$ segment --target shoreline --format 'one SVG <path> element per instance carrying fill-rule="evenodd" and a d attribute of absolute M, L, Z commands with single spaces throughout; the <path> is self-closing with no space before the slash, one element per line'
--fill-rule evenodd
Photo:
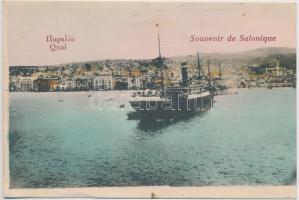
<path fill-rule="evenodd" d="M 14 94 L 17 93 L 85 93 L 92 92 L 90 93 L 99 92 L 128 92 L 141 91 L 146 89 L 141 89 L 139 90 L 99 90 L 81 91 L 62 91 L 47 91 L 43 92 L 29 91 L 8 91 L 9 94 L 14 93 Z M 255 89 L 266 89 L 270 90 L 269 88 L 265 87 L 245 87 L 243 88 L 227 88 L 227 90 L 241 90 L 246 89 L 250 90 Z M 285 89 L 283 88 L 292 89 L 296 89 L 296 87 L 274 87 L 270 89 L 272 90 L 277 89 Z"/>

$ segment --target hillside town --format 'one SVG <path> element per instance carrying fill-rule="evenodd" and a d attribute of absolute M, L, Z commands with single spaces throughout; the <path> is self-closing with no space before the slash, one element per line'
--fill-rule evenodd
<path fill-rule="evenodd" d="M 240 81 L 240 87 L 256 88 L 257 87 L 265 87 L 270 89 L 274 87 L 296 87 L 296 74 L 295 70 L 291 69 L 287 69 L 286 67 L 281 67 L 278 60 L 276 60 L 276 65 L 272 67 L 268 65 L 253 65 L 248 67 L 248 74 L 242 77 L 244 79 Z"/>
<path fill-rule="evenodd" d="M 14 92 L 40 92 L 63 91 L 81 91 L 118 90 L 158 89 L 161 84 L 161 74 L 154 60 L 107 60 L 83 63 L 68 64 L 53 66 L 11 66 L 9 72 L 9 91 Z M 296 87 L 296 71 L 281 65 L 279 60 L 265 65 L 255 64 L 245 64 L 236 66 L 228 62 L 222 62 L 208 58 L 202 57 L 199 64 L 194 56 L 179 58 L 164 58 L 166 67 L 163 73 L 163 84 L 167 87 L 176 87 L 181 86 L 182 82 L 181 71 L 181 67 L 187 67 L 190 82 L 201 73 L 205 75 L 210 75 L 213 84 L 220 81 L 229 88 L 260 87 L 265 87 L 269 88 L 276 87 Z M 210 61 L 211 71 L 207 70 L 207 61 Z M 198 64 L 202 67 L 198 70 Z"/>

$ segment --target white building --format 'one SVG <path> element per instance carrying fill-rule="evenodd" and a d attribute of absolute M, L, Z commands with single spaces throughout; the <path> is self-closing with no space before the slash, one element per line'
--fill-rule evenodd
<path fill-rule="evenodd" d="M 141 78 L 140 77 L 137 77 L 133 78 L 128 78 L 128 89 L 142 89 L 143 87 L 143 83 Z"/>
<path fill-rule="evenodd" d="M 34 84 L 35 77 L 27 76 L 29 77 L 25 77 L 19 76 L 21 77 L 18 77 L 11 81 L 15 82 L 12 84 L 15 85 L 15 90 L 18 91 L 33 91 L 35 89 Z"/>
<path fill-rule="evenodd" d="M 76 83 L 74 78 L 64 78 L 60 80 L 58 86 L 59 89 L 62 90 L 70 90 L 75 88 L 76 87 Z"/>
<path fill-rule="evenodd" d="M 96 90 L 109 90 L 113 89 L 113 80 L 112 76 L 97 76 L 93 78 L 93 89 Z"/>

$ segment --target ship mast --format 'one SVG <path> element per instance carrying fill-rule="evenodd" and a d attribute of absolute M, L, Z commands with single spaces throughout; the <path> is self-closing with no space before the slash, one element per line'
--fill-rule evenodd
<path fill-rule="evenodd" d="M 211 86 L 211 76 L 210 67 L 210 63 L 209 58 L 207 62 L 208 68 L 208 84 L 210 88 Z"/>
<path fill-rule="evenodd" d="M 164 66 L 163 60 L 161 56 L 160 40 L 159 29 L 159 24 L 156 24 L 157 30 L 158 46 L 158 64 L 160 68 L 161 76 L 161 82 L 162 96 L 164 93 L 164 84 L 163 69 L 163 64 Z"/>
<path fill-rule="evenodd" d="M 199 53 L 197 50 L 197 58 L 198 72 L 198 79 L 201 80 L 201 69 L 199 57 Z"/>
<path fill-rule="evenodd" d="M 159 30 L 159 26 L 160 25 L 156 24 L 157 29 L 158 33 L 157 32 L 158 42 L 158 46 L 159 58 L 161 58 L 161 54 L 160 43 L 160 39 Z"/>
<path fill-rule="evenodd" d="M 221 64 L 220 63 L 218 64 L 219 70 L 219 75 L 220 81 L 222 76 Z"/>

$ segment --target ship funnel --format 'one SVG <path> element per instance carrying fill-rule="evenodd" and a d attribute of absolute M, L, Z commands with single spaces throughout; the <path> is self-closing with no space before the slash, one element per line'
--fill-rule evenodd
<path fill-rule="evenodd" d="M 187 63 L 183 62 L 185 63 L 181 63 L 181 71 L 182 85 L 186 87 L 187 85 L 188 87 L 188 72 Z"/>

